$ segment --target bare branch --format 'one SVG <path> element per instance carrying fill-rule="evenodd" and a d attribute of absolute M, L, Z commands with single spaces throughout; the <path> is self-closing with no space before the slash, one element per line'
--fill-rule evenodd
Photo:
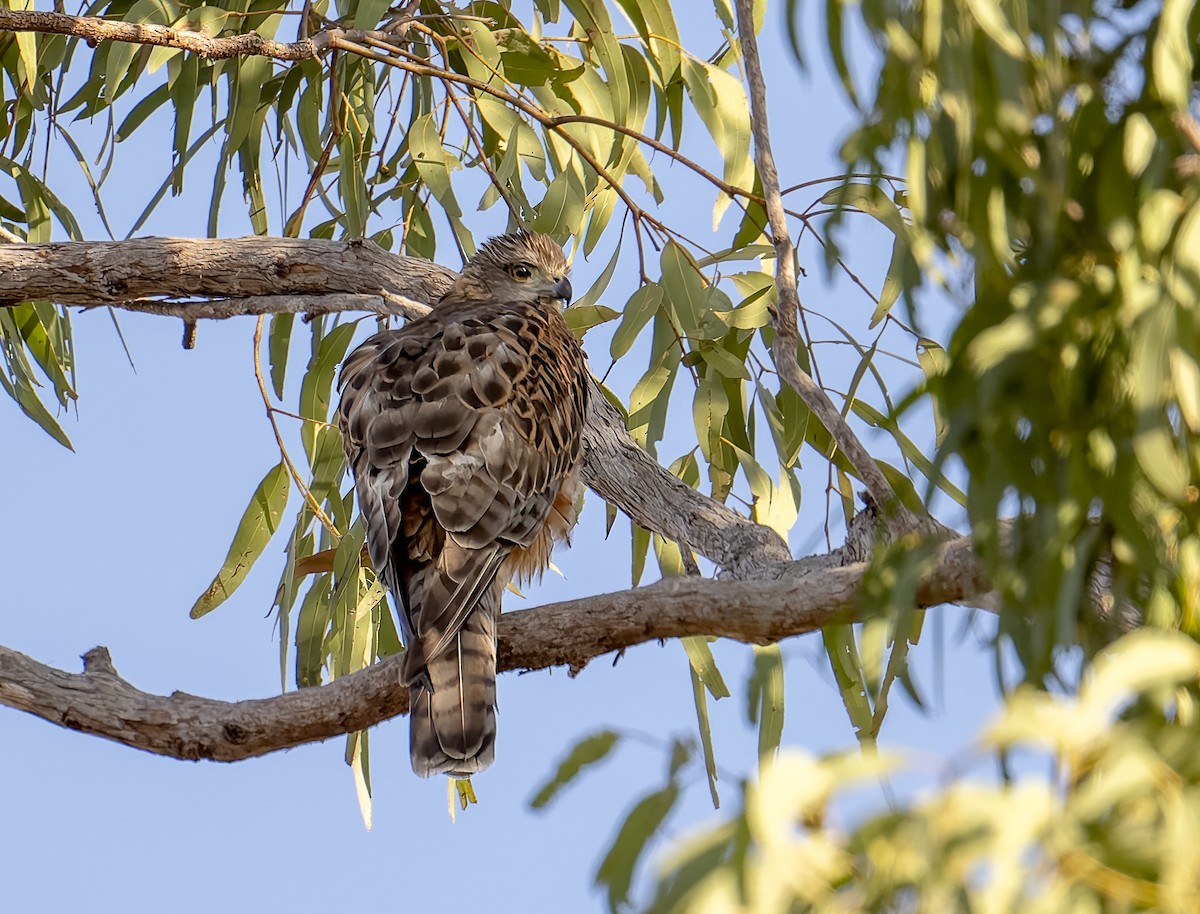
<path fill-rule="evenodd" d="M 776 333 L 773 350 L 777 370 L 829 432 L 838 446 L 845 454 L 881 511 L 890 534 L 896 537 L 917 526 L 917 519 L 900 503 L 879 467 L 819 384 L 800 368 L 797 358 L 799 339 L 797 316 L 801 308 L 794 265 L 794 251 L 781 195 L 779 178 L 771 147 L 766 104 L 766 91 L 753 23 L 752 0 L 736 0 L 738 28 L 750 91 L 751 118 L 754 140 L 756 165 L 761 179 L 776 258 L 777 309 L 773 316 Z"/>
<path fill-rule="evenodd" d="M 348 293 L 316 295 L 279 295 L 185 301 L 173 301 L 154 299 L 137 299 L 96 304 L 137 313 L 176 317 L 192 322 L 201 319 L 226 319 L 232 317 L 287 313 L 313 315 L 347 312 L 401 313 L 405 316 L 418 316 L 426 310 L 418 304 L 403 310 L 390 306 L 384 296 Z"/>
<path fill-rule="evenodd" d="M 765 565 L 792 560 L 785 542 L 770 528 L 756 524 L 700 493 L 668 473 L 631 438 L 620 415 L 594 383 L 590 393 L 588 425 L 585 430 L 583 479 L 586 485 L 609 502 L 620 507 L 640 525 L 699 552 L 737 577 L 746 577 Z"/>
<path fill-rule="evenodd" d="M 392 255 L 369 243 L 251 237 L 236 239 L 187 239 L 150 237 L 121 242 L 73 242 L 0 246 L 0 307 L 38 298 L 79 305 L 105 304 L 186 318 L 295 311 L 297 303 L 287 297 L 339 295 L 382 296 L 386 307 L 363 301 L 366 310 L 382 310 L 410 317 L 419 316 L 449 288 L 457 273 L 422 259 Z M 227 302 L 207 304 L 216 314 L 205 314 L 205 306 L 185 303 L 201 298 L 226 299 L 260 299 L 257 310 Z M 169 310 L 154 311 L 149 299 L 171 299 Z"/>
<path fill-rule="evenodd" d="M 0 647 L 0 703 L 55 723 L 153 753 L 181 759 L 241 760 L 363 729 L 408 711 L 407 691 L 400 684 L 396 656 L 328 685 L 271 697 L 228 703 L 179 692 L 165 697 L 142 692 L 119 677 L 105 648 L 87 652 L 83 674 L 71 674 L 43 665 L 12 649 Z M 777 581 L 714 581 L 685 577 L 665 580 L 648 587 L 506 613 L 500 619 L 499 668 L 531 670 L 563 665 L 578 673 L 592 658 L 653 640 L 694 635 L 716 635 L 745 642 L 767 643 L 853 618 L 866 565 L 859 564 Z M 968 537 L 942 545 L 935 568 L 918 589 L 919 607 L 972 598 L 988 588 Z"/>
<path fill-rule="evenodd" d="M 16 31 L 58 34 L 82 38 L 93 47 L 103 40 L 179 48 L 208 59 L 224 59 L 242 56 L 263 56 L 285 61 L 298 61 L 316 58 L 323 47 L 315 40 L 307 39 L 291 43 L 281 43 L 266 39 L 253 32 L 221 38 L 213 38 L 203 33 L 159 25 L 131 23 L 51 12 L 22 11 L 0 8 L 0 31 Z"/>

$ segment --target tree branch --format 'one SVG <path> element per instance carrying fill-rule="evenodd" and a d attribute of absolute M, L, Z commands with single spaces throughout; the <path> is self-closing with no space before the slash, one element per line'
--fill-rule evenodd
<path fill-rule="evenodd" d="M 426 313 L 454 280 L 455 272 L 422 259 L 392 255 L 369 243 L 255 237 L 198 240 L 150 237 L 123 242 L 75 242 L 0 246 L 0 308 L 39 298 L 75 305 L 105 305 L 188 320 L 297 311 L 311 303 L 313 314 L 353 307 L 413 317 Z M 665 470 L 633 441 L 621 416 L 593 384 L 589 421 L 585 433 L 584 482 L 643 527 L 690 547 L 739 577 L 759 567 L 792 559 L 780 536 L 691 489 Z"/>
<path fill-rule="evenodd" d="M 224 702 L 177 692 L 167 697 L 142 692 L 119 677 L 105 648 L 87 652 L 83 674 L 72 674 L 43 665 L 14 650 L 0 646 L 0 704 L 36 715 L 53 723 L 164 756 L 192 760 L 237 761 L 366 728 L 407 711 L 409 696 L 398 680 L 398 656 L 329 684 L 264 699 Z M 574 675 L 595 657 L 653 640 L 696 635 L 714 635 L 752 643 L 768 643 L 853 618 L 859 607 L 857 595 L 867 566 L 859 563 L 794 579 L 771 581 L 712 581 L 685 577 L 665 580 L 647 587 L 505 613 L 499 622 L 499 670 L 534 670 L 567 665 Z M 918 607 L 971 598 L 988 588 L 968 537 L 941 545 L 934 568 L 923 579 L 917 594 Z"/>
<path fill-rule="evenodd" d="M 266 39 L 254 32 L 213 39 L 205 33 L 152 24 L 132 23 L 52 12 L 24 11 L 0 8 L 0 31 L 13 31 L 49 33 L 82 38 L 93 48 L 101 41 L 113 41 L 180 48 L 207 59 L 224 59 L 242 56 L 262 56 L 284 61 L 301 61 L 317 57 L 328 44 L 315 39 L 306 39 L 292 43 L 282 43 Z"/>
<path fill-rule="evenodd" d="M 153 311 L 150 299 L 167 299 L 159 312 L 187 318 L 214 317 L 296 311 L 292 296 L 360 295 L 387 297 L 386 312 L 418 317 L 450 287 L 457 273 L 423 259 L 393 255 L 370 243 L 254 237 L 235 239 L 190 239 L 149 237 L 120 242 L 70 242 L 0 246 L 0 308 L 39 298 L 74 305 L 104 304 L 136 311 Z M 227 299 L 262 299 L 253 306 L 209 303 L 212 314 L 193 302 L 200 298 Z"/>
<path fill-rule="evenodd" d="M 750 91 L 751 119 L 757 168 L 762 182 L 768 219 L 776 255 L 776 283 L 779 304 L 773 315 L 776 334 L 773 350 L 776 367 L 783 379 L 792 387 L 831 435 L 839 448 L 843 451 L 879 508 L 890 535 L 895 538 L 918 526 L 918 521 L 900 502 L 879 467 L 819 384 L 800 368 L 797 357 L 799 338 L 797 319 L 801 307 L 794 264 L 795 250 L 791 239 L 781 193 L 779 178 L 771 147 L 766 104 L 766 90 L 753 23 L 753 0 L 736 0 L 738 28 Z"/>
<path fill-rule="evenodd" d="M 81 37 L 92 47 L 104 40 L 179 48 L 206 59 L 223 59 L 241 56 L 262 56 L 290 63 L 318 58 L 335 48 L 417 75 L 457 84 L 492 96 L 517 109 L 563 138 L 608 182 L 639 219 L 661 226 L 657 219 L 637 206 L 605 169 L 564 127 L 577 122 L 602 126 L 629 137 L 680 163 L 733 199 L 742 198 L 760 203 L 764 201 L 750 190 L 729 184 L 696 162 L 653 137 L 616 122 L 586 115 L 553 115 L 529 101 L 471 77 L 431 65 L 426 60 L 408 55 L 399 45 L 405 34 L 394 22 L 385 30 L 328 28 L 293 43 L 280 43 L 252 33 L 221 37 L 160 25 L 129 23 L 69 14 L 0 9 L 0 31 L 35 32 Z M 401 21 L 402 25 L 422 19 L 418 15 Z"/>

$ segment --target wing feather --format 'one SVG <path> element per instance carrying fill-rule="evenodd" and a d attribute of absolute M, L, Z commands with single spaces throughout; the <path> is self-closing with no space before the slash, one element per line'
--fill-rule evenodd
<path fill-rule="evenodd" d="M 428 316 L 372 337 L 347 358 L 340 380 L 339 421 L 363 516 L 370 559 L 395 597 L 406 648 L 405 681 L 432 690 L 432 663 L 462 665 L 464 625 L 485 602 L 494 616 L 499 604 L 498 590 L 517 571 L 541 570 L 548 558 L 553 539 L 563 536 L 562 499 L 573 502 L 586 400 L 586 363 L 560 315 L 535 305 L 444 301 Z M 464 731 L 476 753 L 490 753 L 474 740 L 495 716 L 476 717 L 474 729 L 463 719 L 454 738 L 433 727 L 447 757 L 462 759 Z M 438 681 L 465 683 L 438 666 Z M 435 718 L 445 696 L 426 707 Z M 446 770 L 429 761 L 420 771 Z M 494 620 L 478 630 L 494 632 Z M 432 738 L 424 722 L 421 740 Z"/>

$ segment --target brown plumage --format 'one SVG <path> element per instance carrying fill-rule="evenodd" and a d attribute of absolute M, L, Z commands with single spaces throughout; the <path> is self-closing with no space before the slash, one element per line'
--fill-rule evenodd
<path fill-rule="evenodd" d="M 348 357 L 341 371 L 339 422 L 366 529 L 370 559 L 395 598 L 406 648 L 403 677 L 410 690 L 410 754 L 416 774 L 464 777 L 486 768 L 494 760 L 496 625 L 503 588 L 514 577 L 526 579 L 546 568 L 554 542 L 565 538 L 573 525 L 580 486 L 577 473 L 587 398 L 586 360 L 560 312 L 572 295 L 563 251 L 544 234 L 518 232 L 488 241 L 429 315 L 371 337 Z"/>

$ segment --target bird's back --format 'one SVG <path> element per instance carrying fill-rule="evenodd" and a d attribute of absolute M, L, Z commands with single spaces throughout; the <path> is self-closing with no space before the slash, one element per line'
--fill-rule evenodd
<path fill-rule="evenodd" d="M 395 598 L 407 652 L 403 676 L 410 687 L 412 761 L 417 774 L 470 775 L 491 763 L 495 730 L 495 632 L 502 590 L 514 576 L 528 577 L 544 569 L 555 540 L 564 538 L 574 523 L 587 378 L 585 359 L 558 309 L 538 302 L 484 302 L 448 296 L 428 315 L 397 330 L 376 334 L 351 354 L 342 369 L 339 420 L 367 531 L 370 559 Z"/>

